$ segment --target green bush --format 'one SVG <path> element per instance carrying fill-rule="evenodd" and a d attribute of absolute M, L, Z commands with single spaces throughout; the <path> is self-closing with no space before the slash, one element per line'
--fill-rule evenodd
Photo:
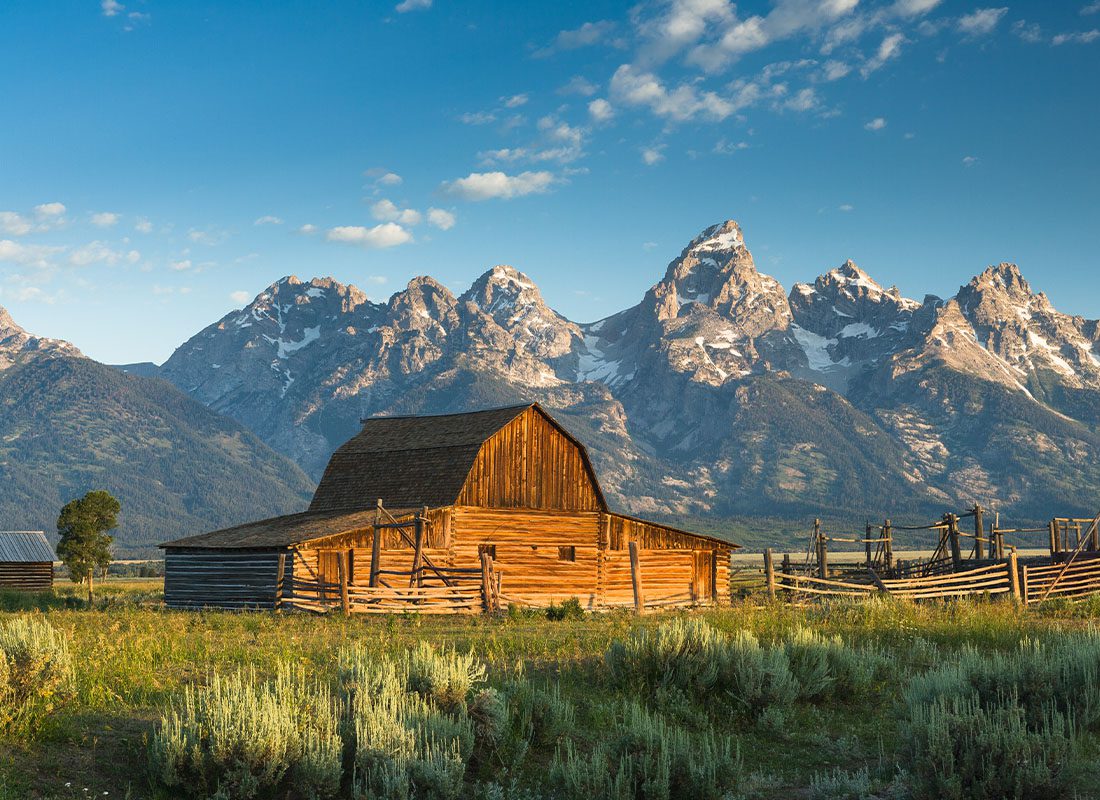
<path fill-rule="evenodd" d="M 185 689 L 182 699 L 168 711 L 150 744 L 150 760 L 153 777 L 167 788 L 190 797 L 246 800 L 290 793 L 303 798 L 333 798 L 340 788 L 343 742 L 338 730 L 340 711 L 327 688 L 307 682 L 301 675 L 284 668 L 272 682 L 259 682 L 252 672 L 226 676 L 214 674 L 206 687 Z"/>
<path fill-rule="evenodd" d="M 873 800 L 876 796 L 873 792 L 872 780 L 866 767 L 853 772 L 849 772 L 836 768 L 832 772 L 816 775 L 812 778 L 809 794 L 810 800 Z"/>
<path fill-rule="evenodd" d="M 425 641 L 421 641 L 409 654 L 406 666 L 407 688 L 443 709 L 453 711 L 464 709 L 467 698 L 473 688 L 483 682 L 486 674 L 485 667 L 471 654 L 462 654 L 452 649 L 443 649 L 438 651 Z"/>
<path fill-rule="evenodd" d="M 709 695 L 718 683 L 725 640 L 722 635 L 702 620 L 694 618 L 678 618 L 651 628 L 639 628 L 626 639 L 613 641 L 605 655 L 605 660 L 611 680 L 621 688 L 654 693 L 658 689 L 678 689 L 694 700 Z"/>
<path fill-rule="evenodd" d="M 788 659 L 783 649 L 763 647 L 753 633 L 746 631 L 739 631 L 734 633 L 723 649 L 720 670 L 720 684 L 736 709 L 754 718 L 771 705 L 782 707 L 790 706 L 799 694 L 798 686 L 790 670 Z"/>
<path fill-rule="evenodd" d="M 854 648 L 845 644 L 839 636 L 824 636 L 810 629 L 799 626 L 784 638 L 784 647 L 792 673 L 798 684 L 800 697 L 807 699 L 819 699 L 827 696 L 858 695 L 869 691 L 877 675 L 888 663 L 888 659 L 878 650 L 867 648 Z"/>
<path fill-rule="evenodd" d="M 546 618 L 551 621 L 562 621 L 574 619 L 583 619 L 585 614 L 584 610 L 578 598 L 573 597 L 563 601 L 559 606 L 552 603 L 546 608 Z"/>
<path fill-rule="evenodd" d="M 698 800 L 715 800 L 727 796 L 735 786 L 740 773 L 740 757 L 730 740 L 710 732 L 694 734 L 668 723 L 639 705 L 632 703 L 626 706 L 615 730 L 583 752 L 570 740 L 558 749 L 550 768 L 549 781 L 555 792 L 554 797 L 564 800 L 664 800 L 689 797 Z"/>
<path fill-rule="evenodd" d="M 917 800 L 1038 800 L 1066 797 L 1069 790 L 1069 771 L 1075 752 L 1073 724 L 1068 718 L 1052 711 L 1037 725 L 1029 725 L 1027 712 L 1012 696 L 987 705 L 967 697 L 949 697 L 913 707 L 903 729 L 904 755 L 910 775 L 910 789 Z"/>
<path fill-rule="evenodd" d="M 65 638 L 44 620 L 35 616 L 22 616 L 0 625 L 0 732 L 27 733 L 35 731 L 56 708 L 73 694 L 74 682 L 72 659 Z"/>

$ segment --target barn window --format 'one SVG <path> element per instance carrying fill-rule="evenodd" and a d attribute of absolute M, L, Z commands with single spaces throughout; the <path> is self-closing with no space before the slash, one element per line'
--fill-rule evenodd
<path fill-rule="evenodd" d="M 576 558 L 575 550 L 575 546 L 558 546 L 558 561 L 575 562 Z"/>
<path fill-rule="evenodd" d="M 487 555 L 494 560 L 496 559 L 496 544 L 480 544 L 478 548 L 479 556 L 483 555 Z"/>

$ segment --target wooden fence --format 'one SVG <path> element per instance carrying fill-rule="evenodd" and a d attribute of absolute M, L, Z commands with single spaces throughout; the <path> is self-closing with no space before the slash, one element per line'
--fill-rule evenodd
<path fill-rule="evenodd" d="M 1064 564 L 1054 564 L 1047 566 L 1026 566 L 1023 569 L 1022 581 L 1027 604 L 1034 604 L 1050 598 L 1076 599 L 1100 592 L 1100 558 L 1092 558 Z"/>

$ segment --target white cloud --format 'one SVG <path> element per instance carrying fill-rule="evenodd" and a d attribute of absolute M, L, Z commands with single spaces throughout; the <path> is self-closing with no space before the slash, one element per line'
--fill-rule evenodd
<path fill-rule="evenodd" d="M 599 44 L 608 40 L 615 30 L 617 24 L 608 20 L 592 22 L 586 22 L 576 29 L 560 31 L 550 45 L 535 52 L 534 57 L 539 58 L 547 57 L 558 51 L 565 50 L 571 50 Z M 616 41 L 612 44 L 621 44 Z"/>
<path fill-rule="evenodd" d="M 1051 41 L 1052 45 L 1059 46 L 1067 43 L 1080 44 L 1088 44 L 1100 38 L 1100 30 L 1096 29 L 1086 31 L 1054 35 Z"/>
<path fill-rule="evenodd" d="M 505 107 L 510 108 L 516 108 L 525 105 L 529 100 L 529 95 L 525 93 L 521 93 L 505 98 L 501 98 Z"/>
<path fill-rule="evenodd" d="M 101 5 L 102 14 L 107 17 L 112 17 L 117 15 L 126 8 L 116 0 L 102 0 Z"/>
<path fill-rule="evenodd" d="M 642 248 L 648 251 L 656 248 L 659 246 L 657 242 L 647 241 L 642 244 Z"/>
<path fill-rule="evenodd" d="M 900 16 L 909 17 L 918 16 L 928 12 L 938 6 L 943 0 L 896 0 L 891 9 L 893 13 Z"/>
<path fill-rule="evenodd" d="M 252 299 L 252 295 L 248 292 L 243 290 L 238 290 L 230 293 L 229 298 L 234 302 L 238 304 L 247 304 Z"/>
<path fill-rule="evenodd" d="M 459 116 L 458 120 L 465 124 L 472 125 L 484 125 L 496 121 L 496 115 L 490 112 L 466 112 Z"/>
<path fill-rule="evenodd" d="M 854 206 L 850 204 L 846 203 L 838 206 L 838 210 L 842 212 L 850 212 L 854 210 Z"/>
<path fill-rule="evenodd" d="M 889 61 L 901 55 L 901 47 L 905 39 L 901 33 L 895 33 L 883 38 L 874 56 L 866 60 L 860 70 L 861 75 L 865 78 Z"/>
<path fill-rule="evenodd" d="M 359 226 L 340 226 L 329 229 L 326 234 L 326 238 L 331 241 L 355 244 L 370 248 L 387 248 L 401 245 L 412 241 L 412 235 L 399 224 L 392 222 L 386 222 L 370 228 Z"/>
<path fill-rule="evenodd" d="M 882 117 L 877 117 L 865 123 L 864 128 L 870 131 L 878 131 L 884 129 L 887 125 L 886 119 Z"/>
<path fill-rule="evenodd" d="M 1012 26 L 1012 31 L 1017 37 L 1026 42 L 1031 43 L 1037 43 L 1043 41 L 1043 36 L 1041 26 L 1037 23 L 1032 22 L 1030 23 L 1024 20 L 1016 20 Z"/>
<path fill-rule="evenodd" d="M 63 216 L 67 209 L 65 205 L 59 202 L 52 202 L 34 206 L 34 212 L 39 219 L 50 220 L 57 219 Z"/>
<path fill-rule="evenodd" d="M 980 36 L 989 34 L 994 30 L 1002 18 L 1008 11 L 1008 7 L 990 8 L 979 9 L 958 19 L 957 27 L 960 32 L 968 36 Z"/>
<path fill-rule="evenodd" d="M 304 235 L 311 235 L 316 233 L 319 231 L 319 227 L 313 224 L 307 223 L 299 227 L 297 230 L 298 233 Z"/>
<path fill-rule="evenodd" d="M 646 72 L 637 72 L 630 64 L 624 64 L 617 69 L 611 80 L 611 94 L 622 104 L 647 107 L 656 115 L 679 121 L 684 121 L 700 116 L 715 120 L 723 120 L 735 112 L 736 108 L 732 103 L 710 91 L 698 91 L 694 84 L 682 84 L 669 92 L 656 75 Z"/>
<path fill-rule="evenodd" d="M 191 259 L 183 259 L 169 263 L 169 268 L 176 271 L 185 271 L 191 269 L 193 265 Z"/>
<path fill-rule="evenodd" d="M 642 160 L 647 166 L 653 166 L 666 159 L 663 153 L 664 145 L 658 145 L 651 147 L 643 148 L 641 152 Z"/>
<path fill-rule="evenodd" d="M 1079 13 L 1082 15 L 1091 15 L 1100 13 L 1100 0 L 1093 0 L 1095 1 L 1081 8 Z"/>
<path fill-rule="evenodd" d="M 403 0 L 399 4 L 395 6 L 395 11 L 399 13 L 404 13 L 421 10 L 427 10 L 431 8 L 433 0 Z"/>
<path fill-rule="evenodd" d="M 442 187 L 445 192 L 472 201 L 482 201 L 495 198 L 508 199 L 534 194 L 545 193 L 556 182 L 552 173 L 545 171 L 526 171 L 516 175 L 511 175 L 498 171 L 482 173 L 471 173 L 466 177 L 443 183 Z"/>
<path fill-rule="evenodd" d="M 377 183 L 384 186 L 396 186 L 403 183 L 403 178 L 398 174 L 391 172 L 387 172 L 377 179 Z"/>
<path fill-rule="evenodd" d="M 966 155 L 962 160 L 963 165 L 967 167 L 971 167 L 978 162 L 978 158 L 971 155 Z"/>
<path fill-rule="evenodd" d="M 371 213 L 375 219 L 386 222 L 395 222 L 404 225 L 413 226 L 421 223 L 422 217 L 419 211 L 410 208 L 401 209 L 389 199 L 382 199 L 371 205 Z"/>
<path fill-rule="evenodd" d="M 36 245 L 30 244 L 26 245 L 9 240 L 0 240 L 0 262 L 7 262 L 42 269 L 46 269 L 53 266 L 52 257 L 63 251 L 65 248 L 57 246 Z"/>
<path fill-rule="evenodd" d="M 614 115 L 614 110 L 611 104 L 605 99 L 598 98 L 591 101 L 587 106 L 589 114 L 592 120 L 599 123 L 609 121 Z"/>
<path fill-rule="evenodd" d="M 715 144 L 713 149 L 715 153 L 726 155 L 734 153 L 738 151 L 747 149 L 750 147 L 749 143 L 744 141 L 734 142 L 727 141 L 724 137 Z"/>
<path fill-rule="evenodd" d="M 826 81 L 834 81 L 842 78 L 848 75 L 852 70 L 851 66 L 843 62 L 835 60 L 827 60 L 823 66 L 823 72 Z"/>
<path fill-rule="evenodd" d="M 69 263 L 74 266 L 81 267 L 97 263 L 104 263 L 108 265 L 114 265 L 124 260 L 135 264 L 140 258 L 138 251 L 134 250 L 124 253 L 113 249 L 103 242 L 96 240 L 74 249 L 69 256 Z"/>
<path fill-rule="evenodd" d="M 377 285 L 385 285 L 388 281 L 388 277 L 380 275 L 370 275 L 366 277 L 366 282 L 371 283 Z"/>
<path fill-rule="evenodd" d="M 25 217 L 17 212 L 11 211 L 0 211 L 0 232 L 13 236 L 22 236 L 31 232 L 34 228 L 33 224 Z"/>
<path fill-rule="evenodd" d="M 147 218 L 139 218 L 134 227 L 136 231 L 145 234 L 149 233 L 154 229 L 152 224 Z"/>
<path fill-rule="evenodd" d="M 792 96 L 783 101 L 782 106 L 784 108 L 798 112 L 812 111 L 820 106 L 820 101 L 814 88 L 805 88 L 800 90 Z"/>
<path fill-rule="evenodd" d="M 284 221 L 279 217 L 272 215 L 265 215 L 258 218 L 254 221 L 254 226 L 277 225 L 282 225 Z"/>
<path fill-rule="evenodd" d="M 211 229 L 204 230 L 192 228 L 188 233 L 188 239 L 195 243 L 207 246 L 214 246 L 222 243 L 229 238 L 229 233 L 223 230 Z"/>
<path fill-rule="evenodd" d="M 117 224 L 120 219 L 120 215 L 112 212 L 100 212 L 92 214 L 91 219 L 92 224 L 98 227 L 111 227 Z"/>
<path fill-rule="evenodd" d="M 433 208 L 429 208 L 427 214 L 427 219 L 430 224 L 444 231 L 451 229 L 456 223 L 456 215 L 452 212 L 443 209 Z"/>
<path fill-rule="evenodd" d="M 578 94 L 584 96 L 593 96 L 598 90 L 598 86 L 582 76 L 574 76 L 571 80 L 556 91 L 560 94 Z"/>

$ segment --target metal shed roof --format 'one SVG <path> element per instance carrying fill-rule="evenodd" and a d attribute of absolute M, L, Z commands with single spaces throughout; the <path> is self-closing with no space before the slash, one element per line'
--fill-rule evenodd
<path fill-rule="evenodd" d="M 51 562 L 56 560 L 55 552 L 42 531 L 0 531 L 0 562 L 34 563 Z"/>

